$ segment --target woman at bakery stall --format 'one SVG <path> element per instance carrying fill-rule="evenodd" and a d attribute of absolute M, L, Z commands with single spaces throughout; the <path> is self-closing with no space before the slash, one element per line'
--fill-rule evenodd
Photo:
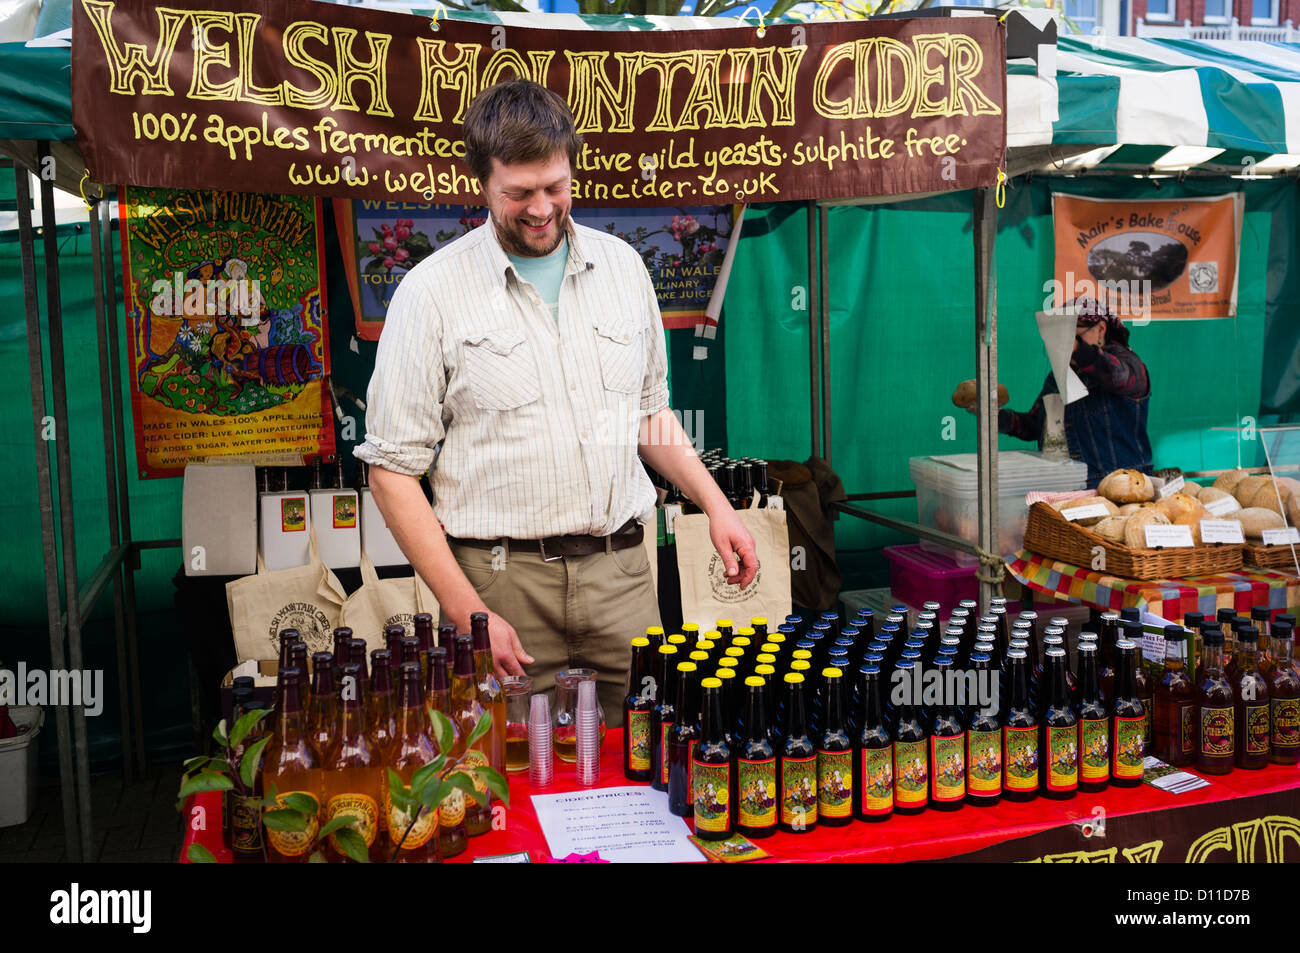
<path fill-rule="evenodd" d="M 1076 335 L 1070 365 L 1088 389 L 1088 395 L 1065 406 L 1064 423 L 1070 457 L 1084 461 L 1088 467 L 1088 487 L 1095 488 L 1106 475 L 1120 468 L 1152 473 L 1152 451 L 1147 429 L 1150 382 L 1146 366 L 1129 345 L 1129 331 L 1103 302 L 1082 296 L 1071 303 L 1076 312 Z M 1044 396 L 1060 392 L 1053 374 L 1049 371 L 1038 399 L 1026 413 L 1004 408 L 999 411 L 999 432 L 1037 444 L 1042 449 L 1045 425 Z"/>

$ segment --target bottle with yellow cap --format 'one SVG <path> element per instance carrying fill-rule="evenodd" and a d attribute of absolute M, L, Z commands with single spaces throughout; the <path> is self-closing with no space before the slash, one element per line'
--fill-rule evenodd
<path fill-rule="evenodd" d="M 651 670 L 650 653 L 650 640 L 644 636 L 632 639 L 632 659 L 629 691 L 623 702 L 623 768 L 625 777 L 630 781 L 649 782 L 652 776 L 652 715 L 655 704 L 655 678 Z"/>
<path fill-rule="evenodd" d="M 702 639 L 696 643 L 695 642 L 694 650 L 709 653 L 713 653 L 716 649 L 716 644 L 710 640 Z"/>
<path fill-rule="evenodd" d="M 779 828 L 788 833 L 803 833 L 815 828 L 818 818 L 817 775 L 817 751 L 808 732 L 805 692 L 805 677 L 800 671 L 787 673 L 784 678 L 786 719 L 778 762 L 778 792 Z"/>
<path fill-rule="evenodd" d="M 703 840 L 724 840 L 733 832 L 731 800 L 735 785 L 733 752 L 727 741 L 723 709 L 723 682 L 715 677 L 702 680 L 702 721 L 700 737 L 691 758 L 692 781 L 691 785 L 696 836 Z"/>
<path fill-rule="evenodd" d="M 691 644 L 695 643 L 700 638 L 700 628 L 699 623 L 684 623 L 681 627 L 681 632 L 684 638 Z"/>
<path fill-rule="evenodd" d="M 665 644 L 665 630 L 660 626 L 652 626 L 647 627 L 645 636 L 648 640 L 651 650 L 651 655 L 653 655 L 661 645 Z"/>
<path fill-rule="evenodd" d="M 768 690 L 765 678 L 756 674 L 745 679 L 744 708 L 742 717 L 743 733 L 737 752 L 737 789 L 734 799 L 737 804 L 737 832 L 751 839 L 767 837 L 776 831 L 777 815 L 776 753 L 772 744 L 768 724 Z"/>
<path fill-rule="evenodd" d="M 656 695 L 657 703 L 652 713 L 651 728 L 652 747 L 651 752 L 651 784 L 656 790 L 667 791 L 668 783 L 668 764 L 666 742 L 667 734 L 675 719 L 675 700 L 679 649 L 677 645 L 667 644 L 659 648 L 657 658 L 658 663 Z"/>
<path fill-rule="evenodd" d="M 766 617 L 759 616 L 751 617 L 750 624 L 754 634 L 760 642 L 768 637 L 768 621 Z"/>
<path fill-rule="evenodd" d="M 668 774 L 668 791 L 670 811 L 677 816 L 690 817 L 693 812 L 692 789 L 692 757 L 700 735 L 700 701 L 697 668 L 695 662 L 680 662 L 677 667 L 678 678 L 675 705 L 675 719 L 667 734 L 666 750 L 669 763 Z"/>
<path fill-rule="evenodd" d="M 825 682 L 821 728 L 817 740 L 818 799 L 818 818 L 820 823 L 829 826 L 843 826 L 852 822 L 853 804 L 853 770 L 852 743 L 845 728 L 845 705 L 843 672 L 837 667 L 827 667 L 821 672 Z"/>

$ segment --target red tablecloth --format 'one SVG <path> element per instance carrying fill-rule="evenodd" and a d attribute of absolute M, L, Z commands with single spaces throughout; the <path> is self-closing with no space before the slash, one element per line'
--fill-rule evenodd
<path fill-rule="evenodd" d="M 1134 788 L 1108 788 L 1100 793 L 1082 793 L 1069 801 L 1050 801 L 1041 797 L 1026 803 L 1001 802 L 990 808 L 967 807 L 948 813 L 928 810 L 918 815 L 895 815 L 882 823 L 856 822 L 841 828 L 818 827 L 802 835 L 778 833 L 758 843 L 774 860 L 809 862 L 846 861 L 914 861 L 947 858 L 1092 818 L 1098 806 L 1110 817 L 1162 811 L 1290 790 L 1295 792 L 1300 807 L 1300 767 L 1271 766 L 1257 771 L 1235 770 L 1228 775 L 1210 778 L 1210 786 L 1177 796 L 1144 784 Z M 505 816 L 505 827 L 471 839 L 469 850 L 448 862 L 470 862 L 474 857 L 528 851 L 534 863 L 551 858 L 530 799 L 531 790 L 526 775 L 511 775 L 511 806 Z M 609 730 L 602 754 L 601 788 L 631 784 L 622 775 L 622 731 Z M 191 840 L 197 840 L 225 862 L 230 854 L 221 847 L 220 823 L 196 834 L 190 830 L 182 850 L 182 861 Z M 558 793 L 577 789 L 574 766 L 556 760 L 556 782 L 542 793 Z M 220 795 L 198 794 L 193 803 L 204 806 L 209 818 L 220 818 Z"/>

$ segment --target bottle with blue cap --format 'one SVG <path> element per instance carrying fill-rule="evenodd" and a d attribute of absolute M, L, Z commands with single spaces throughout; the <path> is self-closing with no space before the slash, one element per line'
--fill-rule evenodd
<path fill-rule="evenodd" d="M 906 652 L 895 668 L 900 675 L 903 690 L 902 703 L 897 706 L 893 737 L 894 771 L 894 810 L 901 814 L 916 814 L 922 812 L 928 804 L 930 767 L 927 729 L 917 696 L 919 692 L 917 659 L 906 657 L 917 653 Z"/>
<path fill-rule="evenodd" d="M 953 676 L 955 669 L 953 657 L 941 654 L 933 664 L 940 677 L 941 701 L 935 707 L 929 737 L 931 773 L 930 806 L 936 810 L 953 811 L 962 807 L 966 793 L 966 763 L 965 726 L 955 698 L 951 693 L 957 684 Z"/>
<path fill-rule="evenodd" d="M 860 670 L 861 702 L 859 709 L 860 728 L 856 735 L 858 754 L 854 764 L 855 817 L 872 822 L 884 821 L 894 812 L 894 783 L 893 740 L 885 718 L 881 674 L 878 665 L 864 664 Z"/>

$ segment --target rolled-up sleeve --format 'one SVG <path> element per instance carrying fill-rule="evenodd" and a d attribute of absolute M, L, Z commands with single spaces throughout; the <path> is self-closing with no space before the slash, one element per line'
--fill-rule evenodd
<path fill-rule="evenodd" d="M 388 309 L 367 394 L 366 439 L 353 453 L 361 461 L 398 473 L 416 476 L 428 471 L 434 459 L 435 449 L 445 435 L 443 404 L 447 385 L 441 347 L 440 317 L 433 299 L 414 271 L 399 284 Z"/>
<path fill-rule="evenodd" d="M 642 265 L 640 269 L 642 282 L 645 318 L 644 335 L 646 355 L 645 368 L 640 404 L 640 410 L 643 415 L 652 415 L 669 406 L 669 395 L 667 379 L 666 335 L 653 284 Z"/>

